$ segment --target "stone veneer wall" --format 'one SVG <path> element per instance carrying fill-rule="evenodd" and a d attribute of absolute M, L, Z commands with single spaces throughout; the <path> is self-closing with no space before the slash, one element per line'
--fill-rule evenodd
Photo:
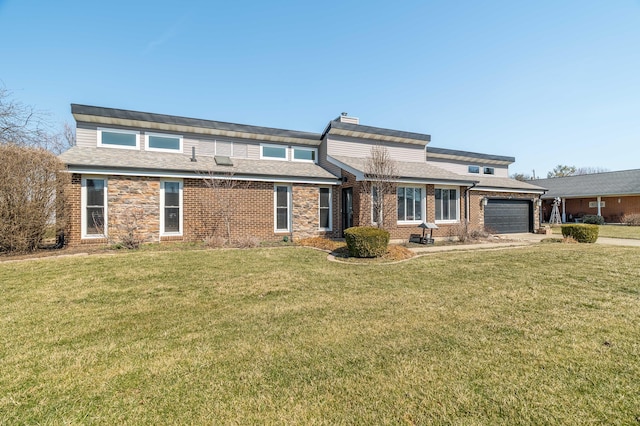
<path fill-rule="evenodd" d="M 134 236 L 142 242 L 160 242 L 160 182 L 158 178 L 132 176 L 108 176 L 108 235 L 111 242 L 117 243 L 127 236 L 128 232 L 133 232 Z"/>

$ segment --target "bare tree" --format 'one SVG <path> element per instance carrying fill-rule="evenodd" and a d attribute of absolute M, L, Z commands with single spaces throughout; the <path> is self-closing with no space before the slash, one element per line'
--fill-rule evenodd
<path fill-rule="evenodd" d="M 213 204 L 210 206 L 213 222 L 221 221 L 224 226 L 225 236 L 228 244 L 231 243 L 232 229 L 232 222 L 240 204 L 241 197 L 238 196 L 238 190 L 245 189 L 249 183 L 234 179 L 234 172 L 229 172 L 222 174 L 216 174 L 212 171 L 208 171 L 204 180 L 205 184 L 211 191 L 213 200 Z"/>
<path fill-rule="evenodd" d="M 511 178 L 520 181 L 525 181 L 532 180 L 532 176 L 524 173 L 515 173 L 511 175 Z"/>
<path fill-rule="evenodd" d="M 592 174 L 609 172 L 609 170 L 603 167 L 581 167 L 576 170 L 575 175 L 581 175 Z"/>
<path fill-rule="evenodd" d="M 13 98 L 13 94 L 4 87 L 0 87 L 0 144 L 12 144 L 23 146 L 44 148 L 57 155 L 76 143 L 73 128 L 66 122 L 61 131 L 55 131 L 48 121 L 48 114 L 23 103 Z"/>
<path fill-rule="evenodd" d="M 372 222 L 379 228 L 386 228 L 388 224 L 393 223 L 396 204 L 390 200 L 395 199 L 398 175 L 396 163 L 392 158 L 387 148 L 383 146 L 377 145 L 371 148 L 370 156 L 367 159 L 365 166 L 365 181 L 363 185 L 363 192 L 370 195 L 372 210 Z"/>

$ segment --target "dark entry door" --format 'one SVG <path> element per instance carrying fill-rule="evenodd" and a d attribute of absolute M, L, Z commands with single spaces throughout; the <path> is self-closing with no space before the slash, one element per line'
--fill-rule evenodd
<path fill-rule="evenodd" d="M 532 202 L 528 200 L 489 199 L 487 204 L 484 209 L 484 216 L 485 228 L 491 232 L 498 233 L 524 233 L 531 232 L 533 227 L 533 210 Z"/>
<path fill-rule="evenodd" d="M 344 234 L 344 230 L 353 226 L 353 188 L 343 188 L 342 191 L 342 229 Z"/>

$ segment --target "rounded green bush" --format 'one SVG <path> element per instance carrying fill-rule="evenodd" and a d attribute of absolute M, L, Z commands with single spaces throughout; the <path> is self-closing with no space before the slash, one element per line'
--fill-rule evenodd
<path fill-rule="evenodd" d="M 599 228 L 597 225 L 589 224 L 566 224 L 561 226 L 562 234 L 565 237 L 571 237 L 580 243 L 595 243 L 598 237 L 599 232 Z"/>
<path fill-rule="evenodd" d="M 356 257 L 363 258 L 380 257 L 386 253 L 390 237 L 389 231 L 372 227 L 353 227 L 345 230 L 345 238 L 350 257 Z"/>
<path fill-rule="evenodd" d="M 605 221 L 603 217 L 598 215 L 587 215 L 583 216 L 582 221 L 585 224 L 605 225 Z"/>

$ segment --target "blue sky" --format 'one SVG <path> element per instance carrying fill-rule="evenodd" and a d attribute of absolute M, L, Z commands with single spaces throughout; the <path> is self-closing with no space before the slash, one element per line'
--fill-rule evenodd
<path fill-rule="evenodd" d="M 545 176 L 557 163 L 616 170 L 640 168 L 640 0 L 439 1 L 241 1 L 204 1 L 158 2 L 113 0 L 108 2 L 0 0 L 0 81 L 21 101 L 51 113 L 54 123 L 71 122 L 70 102 L 321 133 L 328 121 L 345 111 L 367 125 L 432 134 L 431 146 L 517 157 L 510 171 Z"/>

